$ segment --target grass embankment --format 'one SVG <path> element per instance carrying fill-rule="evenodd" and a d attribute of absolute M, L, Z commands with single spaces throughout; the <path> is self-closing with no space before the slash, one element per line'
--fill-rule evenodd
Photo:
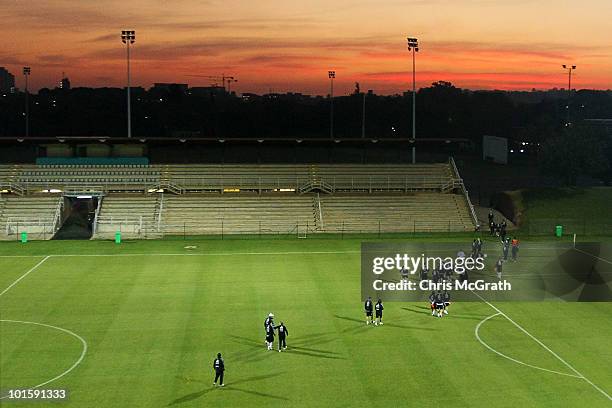
<path fill-rule="evenodd" d="M 540 235 L 553 234 L 556 225 L 563 225 L 565 234 L 573 234 L 595 236 L 607 236 L 612 234 L 612 187 L 592 187 L 590 188 L 552 188 L 533 190 L 525 190 L 513 191 L 505 193 L 506 200 L 510 201 L 510 211 L 514 220 L 518 222 L 520 233 L 524 235 Z"/>

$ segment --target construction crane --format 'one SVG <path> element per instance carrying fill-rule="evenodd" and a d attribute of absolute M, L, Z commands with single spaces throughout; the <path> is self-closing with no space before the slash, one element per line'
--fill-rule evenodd
<path fill-rule="evenodd" d="M 223 89 L 230 93 L 230 90 L 231 82 L 238 82 L 238 78 L 237 80 L 234 76 L 225 76 L 223 73 L 221 76 L 203 75 L 193 74 L 191 75 L 187 75 L 185 76 L 192 77 L 196 77 L 205 78 L 209 79 L 213 81 L 221 81 Z M 218 86 L 216 82 L 211 85 L 216 86 Z M 227 89 L 226 86 L 226 81 L 227 83 Z"/>
<path fill-rule="evenodd" d="M 238 82 L 238 79 L 237 79 L 233 77 L 228 77 L 226 78 L 227 82 L 227 90 L 228 94 L 231 94 L 231 82 Z"/>

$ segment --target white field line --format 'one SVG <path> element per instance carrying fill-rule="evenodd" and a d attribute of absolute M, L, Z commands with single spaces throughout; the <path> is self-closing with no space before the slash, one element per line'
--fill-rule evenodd
<path fill-rule="evenodd" d="M 612 261 L 596 256 L 589 253 L 585 251 L 575 248 L 573 249 L 575 250 L 588 255 L 599 260 L 607 263 L 612 264 Z"/>
<path fill-rule="evenodd" d="M 565 373 L 536 366 L 529 364 L 506 355 L 494 349 L 481 339 L 479 332 L 481 325 L 490 319 L 500 315 L 500 313 L 495 313 L 479 322 L 475 329 L 475 335 L 478 341 L 484 346 L 491 351 L 503 357 L 516 363 L 530 367 L 536 369 L 560 375 L 578 378 L 583 378 L 577 375 Z"/>
<path fill-rule="evenodd" d="M 223 256 L 246 255 L 289 255 L 312 254 L 358 254 L 363 251 L 357 250 L 351 250 L 349 251 L 296 251 L 274 252 L 239 252 L 217 253 L 129 253 L 107 254 L 51 254 L 46 256 L 55 257 L 105 257 L 128 256 Z M 45 255 L 0 255 L 0 258 L 22 258 L 39 257 Z M 541 247 L 533 249 L 546 250 L 571 249 L 571 247 L 566 248 L 550 247 Z M 439 252 L 443 253 L 448 252 L 448 249 L 430 249 L 425 252 L 430 252 L 434 253 Z M 523 249 L 527 250 L 528 248 Z"/>
<path fill-rule="evenodd" d="M 77 361 L 71 365 L 68 369 L 54 377 L 44 382 L 34 386 L 26 387 L 30 389 L 34 389 L 42 387 L 66 375 L 70 372 L 80 364 L 84 358 L 87 352 L 88 348 L 87 342 L 83 338 L 77 334 L 67 329 L 47 324 L 27 321 L 13 320 L 1 319 L 0 322 L 20 323 L 23 324 L 35 325 L 50 328 L 64 332 L 76 338 L 81 342 L 82 346 L 82 351 Z M 8 397 L 8 395 L 0 397 L 0 400 Z"/>
<path fill-rule="evenodd" d="M 498 308 L 486 300 L 476 292 L 472 291 L 474 294 L 496 311 L 503 316 L 509 321 L 516 327 L 533 340 L 550 353 L 555 357 L 573 372 L 576 374 L 576 377 L 583 379 L 608 399 L 612 401 L 612 397 L 608 393 L 598 386 L 591 381 L 578 371 L 570 364 L 538 339 L 517 323 L 508 316 L 502 311 Z"/>
<path fill-rule="evenodd" d="M 285 252 L 239 252 L 217 253 L 130 253 L 108 254 L 55 254 L 47 255 L 47 257 L 107 257 L 130 256 L 225 256 L 246 255 L 275 255 L 326 254 L 346 254 L 361 253 L 361 251 L 287 251 Z M 39 257 L 44 255 L 0 255 L 0 258 L 5 257 Z"/>
<path fill-rule="evenodd" d="M 7 292 L 15 285 L 36 269 L 41 265 L 48 259 L 52 256 L 51 255 L 47 255 L 38 263 L 22 275 L 10 285 L 0 293 L 0 296 L 4 295 Z"/>
<path fill-rule="evenodd" d="M 0 258 L 24 258 L 41 257 L 46 255 L 0 255 Z"/>
<path fill-rule="evenodd" d="M 329 254 L 344 254 L 361 253 L 361 251 L 281 251 L 279 252 L 231 252 L 209 253 L 155 253 L 113 254 L 79 254 L 53 255 L 51 256 L 64 257 L 70 257 L 91 256 L 93 257 L 100 256 L 104 257 L 109 256 L 237 256 L 235 255 L 244 256 L 252 255 L 257 256 L 265 255 L 263 256 L 278 255 L 288 255 Z"/>

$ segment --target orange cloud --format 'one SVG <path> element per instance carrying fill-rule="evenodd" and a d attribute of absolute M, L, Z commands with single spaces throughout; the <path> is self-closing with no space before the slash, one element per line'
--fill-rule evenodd
<path fill-rule="evenodd" d="M 6 40 L 0 52 L 0 62 L 18 75 L 23 65 L 32 66 L 32 87 L 55 86 L 62 72 L 66 72 L 75 86 L 123 86 L 125 75 L 125 50 L 118 37 L 121 28 L 136 28 L 137 40 L 132 50 L 133 84 L 149 87 L 154 82 L 188 82 L 195 85 L 205 85 L 206 81 L 189 75 L 233 74 L 241 80 L 232 87 L 240 91 L 264 92 L 270 89 L 325 94 L 328 88 L 327 69 L 337 70 L 337 94 L 352 91 L 354 82 L 362 82 L 362 88 L 384 93 L 397 93 L 410 87 L 411 61 L 405 45 L 406 26 L 421 40 L 421 50 L 417 57 L 418 84 L 423 87 L 436 80 L 448 80 L 462 87 L 490 89 L 521 89 L 562 87 L 565 81 L 561 63 L 577 64 L 576 87 L 612 88 L 612 27 L 604 17 L 612 14 L 612 1 L 590 0 L 598 5 L 587 8 L 580 4 L 551 8 L 532 1 L 500 2 L 484 0 L 414 0 L 410 1 L 338 0 L 332 4 L 323 0 L 312 0 L 306 3 L 250 2 L 243 0 L 177 0 L 170 2 L 99 0 L 95 2 L 56 0 L 32 7 L 22 1 L 0 2 L 0 33 Z M 552 23 L 572 17 L 573 35 L 567 36 L 566 28 Z"/>

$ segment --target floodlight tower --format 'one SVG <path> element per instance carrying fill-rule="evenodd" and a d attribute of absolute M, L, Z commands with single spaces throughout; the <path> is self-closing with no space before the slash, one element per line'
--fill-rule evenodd
<path fill-rule="evenodd" d="M 572 71 L 576 69 L 576 65 L 571 65 L 571 66 L 564 64 L 561 66 L 568 71 L 568 99 L 566 108 L 567 110 L 567 121 L 566 126 L 571 126 L 570 113 L 570 109 L 571 89 L 571 85 Z"/>
<path fill-rule="evenodd" d="M 328 77 L 330 80 L 330 138 L 333 139 L 334 137 L 334 130 L 333 109 L 333 103 L 334 99 L 333 92 L 333 82 L 335 78 L 337 72 L 329 70 L 331 71 L 328 71 Z"/>
<path fill-rule="evenodd" d="M 225 77 L 225 79 L 227 82 L 227 91 L 230 96 L 231 94 L 231 83 L 234 82 L 238 82 L 238 79 L 237 79 L 233 77 Z"/>
<path fill-rule="evenodd" d="M 408 51 L 412 53 L 412 72 L 413 76 L 412 107 L 412 137 L 413 141 L 412 154 L 412 163 L 415 164 L 416 162 L 416 149 L 415 145 L 416 141 L 416 86 L 415 63 L 415 55 L 419 50 L 418 39 L 410 37 L 407 37 L 407 43 Z"/>
<path fill-rule="evenodd" d="M 29 78 L 31 72 L 31 68 L 29 67 L 23 67 L 23 73 L 25 80 L 25 136 L 28 137 L 29 135 L 29 97 L 28 80 L 28 76 Z"/>
<path fill-rule="evenodd" d="M 122 30 L 121 35 L 122 43 L 126 44 L 127 56 L 127 133 L 129 139 L 132 135 L 131 122 L 131 109 L 130 86 L 130 45 L 135 43 L 135 30 Z"/>

